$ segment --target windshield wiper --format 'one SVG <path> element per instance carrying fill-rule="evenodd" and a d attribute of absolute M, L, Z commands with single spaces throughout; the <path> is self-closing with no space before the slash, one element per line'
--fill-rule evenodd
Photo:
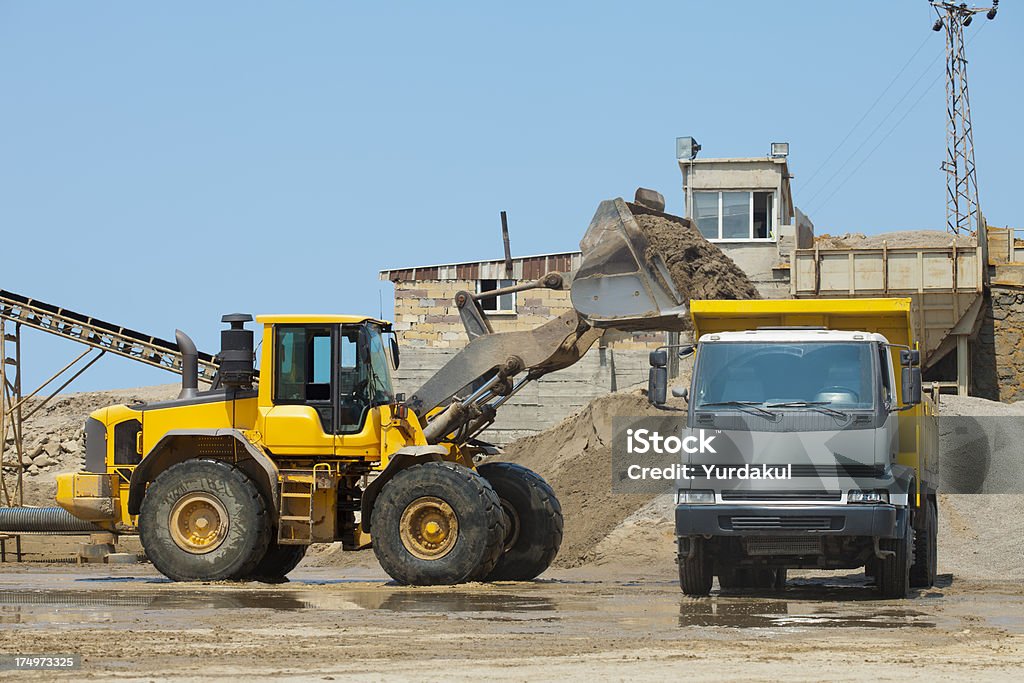
<path fill-rule="evenodd" d="M 771 418 L 775 417 L 775 413 L 761 406 L 763 402 L 757 401 L 744 401 L 735 400 L 731 401 L 725 401 L 706 403 L 701 403 L 698 409 L 708 407 L 723 406 L 736 407 L 761 416 Z"/>
<path fill-rule="evenodd" d="M 828 406 L 830 402 L 826 401 L 790 401 L 786 402 L 768 404 L 768 408 L 793 408 L 806 407 L 834 417 L 848 417 L 848 413 Z"/>

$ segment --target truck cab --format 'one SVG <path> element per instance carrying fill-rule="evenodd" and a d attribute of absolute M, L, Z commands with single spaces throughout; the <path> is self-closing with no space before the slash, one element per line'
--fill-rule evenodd
<path fill-rule="evenodd" d="M 909 300 L 691 302 L 698 337 L 686 409 L 686 435 L 716 434 L 716 450 L 683 456 L 690 475 L 677 480 L 676 534 L 678 538 L 681 582 L 684 592 L 700 595 L 710 591 L 712 574 L 718 577 L 721 589 L 781 587 L 788 568 L 849 569 L 864 567 L 886 597 L 903 597 L 912 585 L 929 585 L 934 581 L 937 517 L 935 513 L 934 412 L 931 402 L 920 397 L 920 372 L 909 342 Z"/>

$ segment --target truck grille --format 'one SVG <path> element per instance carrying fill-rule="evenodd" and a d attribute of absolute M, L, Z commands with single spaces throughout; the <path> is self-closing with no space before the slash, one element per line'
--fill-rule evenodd
<path fill-rule="evenodd" d="M 736 531 L 785 529 L 807 531 L 824 531 L 842 528 L 842 518 L 830 516 L 735 516 L 720 518 L 720 525 L 724 528 Z"/>
<path fill-rule="evenodd" d="M 841 501 L 843 493 L 828 491 L 791 491 L 770 490 L 766 491 L 721 491 L 721 497 L 723 501 Z"/>
<path fill-rule="evenodd" d="M 743 541 L 744 551 L 751 556 L 776 555 L 816 555 L 821 553 L 821 542 L 819 537 L 784 537 L 763 536 L 746 538 Z"/>

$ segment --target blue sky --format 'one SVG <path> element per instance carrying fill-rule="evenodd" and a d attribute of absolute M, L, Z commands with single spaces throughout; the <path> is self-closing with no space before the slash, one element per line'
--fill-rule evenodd
<path fill-rule="evenodd" d="M 379 297 L 389 313 L 391 286 L 377 280 L 378 269 L 500 256 L 499 210 L 508 210 L 515 254 L 573 250 L 600 199 L 631 194 L 638 184 L 662 190 L 672 210 L 682 210 L 679 172 L 674 160 L 674 137 L 697 136 L 704 157 L 764 155 L 771 141 L 789 141 L 796 203 L 810 213 L 820 233 L 944 227 L 944 183 L 939 167 L 945 147 L 942 35 L 929 30 L 934 17 L 925 0 L 840 2 L 426 3 L 272 2 L 171 3 L 0 1 L 0 212 L 5 248 L 0 286 L 168 338 L 181 326 L 206 350 L 215 351 L 223 312 L 378 312 Z M 1018 199 L 1024 20 L 1016 3 L 1005 2 L 995 22 L 974 21 L 969 49 L 972 105 L 982 206 L 991 223 L 1024 225 Z M 106 357 L 73 386 L 80 390 L 177 381 L 169 373 Z M 75 345 L 30 332 L 26 337 L 26 384 L 40 380 L 80 351 Z M 825 160 L 867 111 L 868 117 L 823 167 Z"/>

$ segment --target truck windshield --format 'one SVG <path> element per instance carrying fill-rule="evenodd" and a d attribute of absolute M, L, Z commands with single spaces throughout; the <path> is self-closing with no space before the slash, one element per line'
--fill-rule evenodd
<path fill-rule="evenodd" d="M 701 343 L 693 389 L 694 404 L 696 408 L 733 401 L 751 402 L 755 404 L 794 404 L 788 407 L 799 408 L 801 404 L 827 405 L 845 409 L 868 409 L 874 405 L 874 370 L 872 345 L 867 342 L 773 343 L 737 342 Z"/>

